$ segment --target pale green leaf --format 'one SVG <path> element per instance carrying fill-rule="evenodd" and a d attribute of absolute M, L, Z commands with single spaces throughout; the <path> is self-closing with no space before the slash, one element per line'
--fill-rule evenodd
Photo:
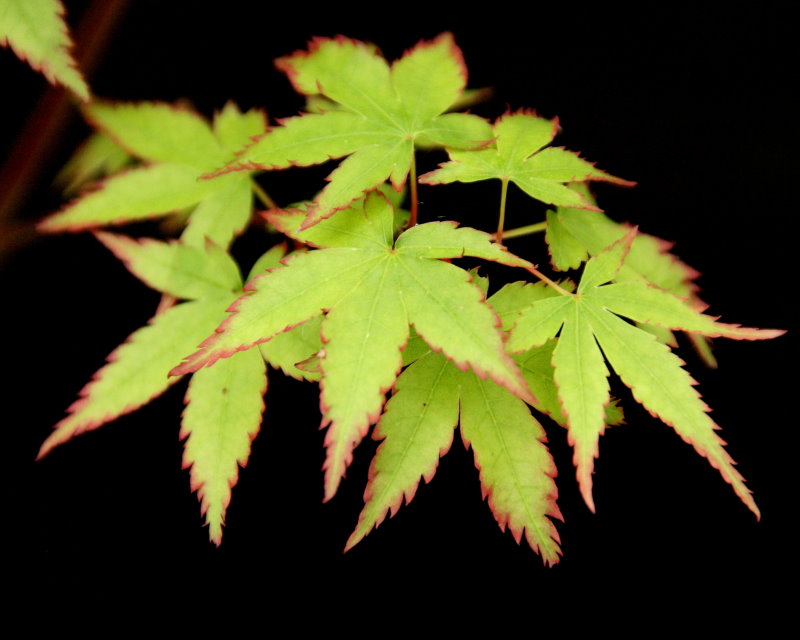
<path fill-rule="evenodd" d="M 547 216 L 546 240 L 551 257 L 551 263 L 558 271 L 566 271 L 578 268 L 587 258 L 587 252 L 583 245 L 565 228 L 556 212 L 548 211 Z"/>
<path fill-rule="evenodd" d="M 514 267 L 529 268 L 533 266 L 531 263 L 509 252 L 504 246 L 493 243 L 491 235 L 468 227 L 459 228 L 457 222 L 433 222 L 415 226 L 404 233 L 398 240 L 396 244 L 397 249 L 425 258 L 457 258 L 467 256 L 477 257 Z"/>
<path fill-rule="evenodd" d="M 230 309 L 235 313 L 227 319 L 222 327 L 205 341 L 202 349 L 190 357 L 173 371 L 173 376 L 187 373 L 212 364 L 219 359 L 266 341 L 289 328 L 323 313 L 353 289 L 375 265 L 381 263 L 381 255 L 361 252 L 348 248 L 333 248 L 297 254 L 287 261 L 287 266 L 273 270 L 250 281 L 245 288 L 245 292 Z"/>
<path fill-rule="evenodd" d="M 461 430 L 465 443 L 472 447 L 480 474 L 483 493 L 488 499 L 491 510 L 501 529 L 509 528 L 518 543 L 524 534 L 532 549 L 541 555 L 544 562 L 551 565 L 557 562 L 560 554 L 559 537 L 551 518 L 562 518 L 556 505 L 557 489 L 553 479 L 557 473 L 555 465 L 544 443 L 545 435 L 541 426 L 533 417 L 523 402 L 500 386 L 471 374 L 464 374 L 461 393 Z"/>
<path fill-rule="evenodd" d="M 76 200 L 62 210 L 47 218 L 38 225 L 41 231 L 78 231 L 100 226 L 121 224 L 161 216 L 196 204 L 209 195 L 220 189 L 221 185 L 216 181 L 198 181 L 198 169 L 189 166 L 173 164 L 159 164 L 133 169 L 103 181 L 97 189 Z"/>
<path fill-rule="evenodd" d="M 69 408 L 69 415 L 57 424 L 54 431 L 42 445 L 39 455 L 44 456 L 56 446 L 84 432 L 95 429 L 142 406 L 167 389 L 177 379 L 168 376 L 169 370 L 197 345 L 222 320 L 224 307 L 218 299 L 187 302 L 173 307 L 153 318 L 149 325 L 136 331 L 108 357 L 108 363 L 96 373 L 92 381 L 83 388 L 79 399 Z"/>
<path fill-rule="evenodd" d="M 72 46 L 67 27 L 63 19 L 64 7 L 59 0 L 4 0 L 0 5 L 0 46 L 10 46 L 21 59 L 27 61 L 33 68 L 42 72 L 52 84 L 60 84 L 68 88 L 84 101 L 88 102 L 90 98 L 89 89 L 70 52 Z"/>
<path fill-rule="evenodd" d="M 216 245 L 210 244 L 201 249 L 176 242 L 169 243 L 150 239 L 137 240 L 124 236 L 97 231 L 96 237 L 123 262 L 131 272 L 153 289 L 180 299 L 191 299 L 229 297 L 241 288 L 241 276 L 237 265 L 227 253 Z"/>
<path fill-rule="evenodd" d="M 724 443 L 716 434 L 717 426 L 708 415 L 708 408 L 694 388 L 694 382 L 687 372 L 681 368 L 682 361 L 651 335 L 632 326 L 613 315 L 593 307 L 588 307 L 596 336 L 604 352 L 618 375 L 631 389 L 635 398 L 655 415 L 671 426 L 721 473 L 724 479 L 732 485 L 736 493 L 758 517 L 759 511 L 743 479 L 736 469 L 732 460 L 723 447 Z"/>
<path fill-rule="evenodd" d="M 261 109 L 252 109 L 243 113 L 234 102 L 228 101 L 220 112 L 216 114 L 213 120 L 213 131 L 216 137 L 225 149 L 231 152 L 237 152 L 247 145 L 253 142 L 253 139 L 265 133 L 267 129 L 267 122 L 266 115 Z"/>
<path fill-rule="evenodd" d="M 428 184 L 445 184 L 457 181 L 468 182 L 491 179 L 513 182 L 529 195 L 546 203 L 572 207 L 594 209 L 593 203 L 578 192 L 567 187 L 566 183 L 575 181 L 602 180 L 629 186 L 634 184 L 599 170 L 576 154 L 561 148 L 547 147 L 557 131 L 557 122 L 544 119 L 529 112 L 522 111 L 505 115 L 498 119 L 494 126 L 495 147 L 469 151 L 450 151 L 450 161 L 442 165 L 436 170 L 420 177 L 420 182 Z"/>
<path fill-rule="evenodd" d="M 219 178 L 212 182 L 218 182 L 218 189 L 202 200 L 189 217 L 186 229 L 181 237 L 184 242 L 197 246 L 203 246 L 208 239 L 222 247 L 228 247 L 236 236 L 240 235 L 246 228 L 252 216 L 252 191 L 249 175 L 236 175 L 224 178 Z"/>
<path fill-rule="evenodd" d="M 608 307 L 617 313 L 641 323 L 651 323 L 672 329 L 698 333 L 710 337 L 725 337 L 733 339 L 754 340 L 776 337 L 785 333 L 784 331 L 747 328 L 736 325 L 720 323 L 687 305 L 685 301 L 666 291 L 637 282 L 621 282 L 607 285 L 596 289 L 591 298 L 598 304 Z"/>
<path fill-rule="evenodd" d="M 447 452 L 452 444 L 453 432 L 458 420 L 459 404 L 458 378 L 451 374 L 452 365 L 440 355 L 430 352 L 415 362 L 398 378 L 396 389 L 375 429 L 374 438 L 382 441 L 370 468 L 370 481 L 364 496 L 365 505 L 360 515 L 358 525 L 348 541 L 346 548 L 351 548 L 384 520 L 390 511 L 393 517 L 405 501 L 406 505 L 414 498 L 421 476 L 429 483 L 433 478 L 439 458 Z"/>
<path fill-rule="evenodd" d="M 483 377 L 488 376 L 525 400 L 533 400 L 515 363 L 504 351 L 496 314 L 483 302 L 483 293 L 472 283 L 470 274 L 452 265 L 417 255 L 417 248 L 393 248 L 384 230 L 391 229 L 395 213 L 383 195 L 371 193 L 361 213 L 353 206 L 351 214 L 372 232 L 359 233 L 352 237 L 353 247 L 336 246 L 302 253 L 285 262 L 287 266 L 275 269 L 253 280 L 246 289 L 251 290 L 232 306 L 233 315 L 204 342 L 201 349 L 173 371 L 176 375 L 196 370 L 268 339 L 327 311 L 320 329 L 325 346 L 319 362 L 324 375 L 322 401 L 325 422 L 331 422 L 327 437 L 326 499 L 332 496 L 361 437 L 378 417 L 384 401 L 383 393 L 393 384 L 402 363 L 401 350 L 409 338 L 409 324 L 436 350 L 440 350 L 461 368 L 470 367 Z M 331 234 L 337 243 L 345 236 Z M 385 238 L 386 244 L 379 247 L 378 238 Z"/>
<path fill-rule="evenodd" d="M 326 162 L 330 159 L 350 155 L 328 178 L 328 183 L 311 206 L 303 228 L 308 228 L 329 217 L 387 180 L 398 190 L 404 185 L 411 167 L 416 138 L 426 146 L 435 143 L 462 148 L 476 148 L 487 144 L 491 133 L 488 124 L 478 117 L 466 114 L 440 114 L 458 100 L 467 79 L 460 53 L 447 33 L 433 41 L 420 43 L 391 68 L 373 46 L 344 38 L 312 40 L 308 51 L 298 51 L 277 61 L 278 67 L 286 72 L 298 90 L 307 95 L 319 94 L 334 103 L 333 109 L 285 120 L 248 148 L 234 161 L 211 175 L 245 169 L 273 169 Z"/>
<path fill-rule="evenodd" d="M 602 354 L 595 340 L 592 327 L 585 315 L 584 303 L 571 304 L 553 354 L 554 375 L 562 408 L 567 417 L 569 440 L 574 449 L 574 463 L 581 492 L 587 505 L 594 512 L 594 503 L 591 491 L 594 460 L 599 454 L 597 442 L 605 427 L 604 408 L 610 401 L 608 375 Z"/>
<path fill-rule="evenodd" d="M 209 369 L 201 370 L 192 376 L 186 396 L 187 406 L 183 415 L 180 437 L 186 439 L 183 460 L 184 468 L 191 468 L 191 489 L 197 491 L 209 530 L 210 539 L 219 546 L 221 542 L 225 514 L 231 498 L 231 490 L 238 480 L 238 467 L 246 465 L 250 452 L 250 444 L 258 432 L 264 408 L 263 395 L 267 387 L 266 366 L 257 349 L 237 354 Z"/>
<path fill-rule="evenodd" d="M 214 135 L 208 123 L 199 115 L 188 109 L 164 103 L 117 103 L 95 102 L 87 108 L 87 117 L 119 144 L 135 156 L 153 162 L 186 164 L 195 167 L 198 175 L 205 169 L 211 169 L 228 160 L 229 155 Z"/>
<path fill-rule="evenodd" d="M 548 340 L 556 336 L 563 322 L 571 303 L 571 298 L 559 295 L 558 297 L 552 297 L 537 301 L 519 314 L 517 321 L 507 345 L 508 351 L 516 353 L 544 344 Z"/>
<path fill-rule="evenodd" d="M 370 425 L 377 421 L 384 403 L 384 394 L 392 385 L 402 365 L 400 350 L 405 344 L 409 335 L 408 319 L 396 299 L 397 291 L 403 286 L 397 279 L 400 274 L 391 260 L 383 260 L 379 266 L 367 273 L 353 288 L 327 315 L 322 327 L 322 335 L 325 342 L 325 355 L 322 361 L 321 403 L 325 409 L 325 422 L 330 422 L 325 441 L 328 452 L 325 464 L 325 500 L 332 498 L 352 459 L 352 451 L 365 435 Z"/>

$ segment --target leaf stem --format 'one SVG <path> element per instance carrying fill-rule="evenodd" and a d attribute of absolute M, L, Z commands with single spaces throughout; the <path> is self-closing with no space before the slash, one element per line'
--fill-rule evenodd
<path fill-rule="evenodd" d="M 278 207 L 274 200 L 269 196 L 255 180 L 256 179 L 251 178 L 251 184 L 253 191 L 262 204 L 270 209 L 277 209 Z"/>
<path fill-rule="evenodd" d="M 497 231 L 495 237 L 495 242 L 501 246 L 503 245 L 503 233 L 508 185 L 508 179 L 504 178 L 501 181 L 501 196 Z"/>
<path fill-rule="evenodd" d="M 555 282 L 540 272 L 533 266 L 527 269 L 527 270 L 541 280 L 561 294 L 567 296 L 574 297 L 574 294 L 566 290 L 561 287 Z"/>
<path fill-rule="evenodd" d="M 418 205 L 417 182 L 415 153 L 412 152 L 412 156 L 410 168 L 410 194 L 411 202 L 410 217 L 408 223 L 409 228 L 413 227 L 417 224 L 418 216 Z"/>
<path fill-rule="evenodd" d="M 524 236 L 545 231 L 547 227 L 547 223 L 544 221 L 539 223 L 528 225 L 510 230 L 504 232 L 504 238 L 506 239 Z"/>

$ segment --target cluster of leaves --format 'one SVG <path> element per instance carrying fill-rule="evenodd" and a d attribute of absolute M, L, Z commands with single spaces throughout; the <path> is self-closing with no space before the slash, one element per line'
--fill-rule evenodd
<path fill-rule="evenodd" d="M 766 339 L 783 333 L 722 323 L 704 313 L 693 282 L 698 273 L 669 253 L 669 244 L 607 218 L 586 188 L 589 180 L 631 185 L 563 148 L 550 146 L 560 126 L 527 110 L 507 113 L 491 123 L 475 115 L 449 112 L 470 102 L 463 57 L 449 33 L 419 44 L 390 66 L 374 46 L 345 38 L 321 39 L 276 63 L 308 101 L 307 113 L 269 125 L 265 113 L 229 104 L 209 123 L 189 108 L 154 103 L 124 104 L 92 100 L 83 111 L 99 132 L 77 155 L 64 179 L 72 186 L 101 178 L 39 227 L 46 232 L 91 230 L 136 277 L 163 295 L 154 317 L 113 352 L 42 447 L 40 455 L 149 402 L 183 376 L 190 376 L 181 428 L 185 460 L 213 541 L 219 544 L 231 492 L 263 417 L 268 365 L 286 375 L 319 385 L 322 423 L 326 427 L 325 500 L 333 498 L 360 441 L 370 432 L 381 442 L 371 467 L 364 507 L 347 549 L 414 497 L 420 479 L 432 480 L 440 457 L 449 450 L 456 426 L 475 457 L 483 492 L 500 526 L 523 538 L 551 565 L 559 559 L 555 469 L 538 416 L 545 415 L 569 432 L 580 489 L 588 506 L 594 510 L 591 479 L 600 436 L 607 426 L 622 422 L 620 403 L 609 395 L 609 366 L 632 391 L 632 397 L 705 456 L 752 511 L 759 513 L 682 361 L 673 352 L 675 331 L 686 332 L 710 359 L 707 338 Z M 492 235 L 448 221 L 418 223 L 416 182 L 432 185 L 495 179 L 502 183 L 498 231 Z M 503 222 L 508 183 L 554 208 L 524 232 L 543 231 L 554 270 L 565 274 L 557 281 L 503 246 Z M 344 157 L 315 198 L 286 208 L 276 206 L 253 178 L 259 172 L 323 163 Z M 229 251 L 234 240 L 250 225 L 286 235 L 295 250 L 274 242 L 244 278 Z M 181 231 L 176 240 L 138 239 L 98 229 L 167 215 Z M 466 257 L 500 263 L 523 277 L 490 295 L 488 280 L 451 262 Z M 414 148 L 446 149 L 450 160 L 417 179 Z M 253 193 L 269 210 L 254 216 Z"/>

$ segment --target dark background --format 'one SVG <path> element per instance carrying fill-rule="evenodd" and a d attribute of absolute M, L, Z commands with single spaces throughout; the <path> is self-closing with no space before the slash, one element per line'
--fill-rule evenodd
<path fill-rule="evenodd" d="M 523 604 L 620 599 L 660 607 L 700 607 L 707 595 L 756 604 L 749 612 L 766 616 L 781 601 L 773 580 L 796 562 L 788 523 L 795 509 L 792 443 L 798 422 L 790 410 L 795 389 L 793 334 L 767 343 L 716 342 L 720 370 L 706 370 L 688 347 L 682 353 L 763 513 L 759 523 L 703 458 L 623 394 L 628 423 L 604 435 L 595 477 L 596 516 L 580 502 L 564 431 L 546 424 L 559 475 L 563 561 L 549 570 L 529 549 L 501 533 L 481 497 L 477 471 L 458 438 L 431 485 L 421 487 L 414 501 L 344 556 L 341 551 L 358 515 L 373 443 L 362 444 L 337 498 L 322 505 L 322 435 L 314 387 L 272 376 L 265 422 L 234 493 L 221 550 L 209 545 L 181 458 L 178 435 L 183 383 L 147 407 L 62 447 L 41 463 L 33 463 L 38 446 L 109 352 L 151 316 L 158 300 L 89 235 L 36 238 L 7 256 L 0 269 L 4 302 L 6 460 L 3 487 L 7 564 L 33 592 L 113 600 L 125 592 L 178 599 L 199 591 L 260 599 L 263 591 L 277 589 L 271 604 L 350 602 L 353 611 L 370 603 L 400 608 L 456 596 L 462 608 L 489 607 L 508 596 Z M 271 60 L 304 46 L 311 35 L 344 35 L 374 41 L 391 60 L 417 41 L 450 29 L 465 54 L 472 87 L 492 86 L 496 96 L 473 110 L 492 119 L 509 108 L 532 107 L 546 117 L 559 116 L 564 131 L 556 143 L 578 151 L 603 169 L 639 183 L 635 190 L 599 185 L 597 196 L 611 217 L 676 242 L 675 252 L 703 273 L 700 283 L 711 313 L 748 326 L 793 328 L 793 236 L 797 174 L 796 100 L 788 95 L 797 73 L 789 42 L 793 34 L 783 6 L 720 13 L 667 7 L 636 12 L 534 8 L 528 17 L 499 5 L 459 18 L 457 9 L 412 5 L 391 16 L 345 4 L 316 11 L 295 2 L 276 8 L 260 2 L 226 2 L 213 13 L 192 2 L 133 1 L 88 81 L 98 96 L 126 100 L 189 100 L 207 116 L 231 98 L 243 107 L 264 106 L 273 118 L 294 115 L 303 105 Z M 421 219 L 454 218 L 491 231 L 499 188 L 490 184 L 421 188 Z M 0 51 L 6 107 L 0 143 L 4 155 L 48 84 L 7 51 Z M 51 184 L 55 172 L 89 131 L 75 113 L 16 218 L 36 220 L 62 205 Z M 263 176 L 262 183 L 280 203 L 306 197 L 331 168 L 327 167 Z M 512 193 L 509 227 L 540 221 L 544 209 Z M 511 248 L 547 265 L 538 238 L 512 242 Z M 261 250 L 257 235 L 236 245 L 243 261 Z M 69 25 L 75 28 L 88 3 L 65 2 Z M 433 169 L 444 155 L 424 154 L 421 170 Z"/>

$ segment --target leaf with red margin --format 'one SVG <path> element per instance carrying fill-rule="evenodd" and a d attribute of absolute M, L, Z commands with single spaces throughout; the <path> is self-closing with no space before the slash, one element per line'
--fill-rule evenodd
<path fill-rule="evenodd" d="M 201 370 L 192 376 L 186 396 L 187 405 L 183 415 L 181 437 L 186 439 L 183 460 L 184 469 L 191 467 L 191 485 L 201 499 L 201 513 L 205 515 L 211 541 L 220 545 L 225 514 L 231 498 L 231 490 L 238 480 L 238 467 L 246 465 L 250 452 L 250 444 L 258 433 L 264 409 L 263 397 L 267 386 L 266 365 L 259 351 L 241 352 L 209 369 Z"/>
<path fill-rule="evenodd" d="M 162 393 L 178 379 L 167 376 L 171 367 L 194 348 L 219 322 L 224 315 L 224 305 L 217 299 L 185 302 L 155 316 L 147 326 L 136 331 L 108 357 L 108 363 L 95 374 L 92 381 L 83 388 L 79 399 L 69 408 L 69 415 L 57 424 L 54 431 L 43 444 L 39 453 L 40 459 L 56 446 L 80 434 L 97 428 L 144 405 Z"/>
<path fill-rule="evenodd" d="M 392 386 L 403 362 L 400 353 L 409 336 L 409 325 L 413 324 L 418 334 L 462 368 L 470 367 L 481 376 L 488 376 L 523 399 L 533 400 L 513 360 L 505 354 L 496 315 L 483 301 L 483 293 L 470 283 L 469 273 L 439 259 L 467 255 L 523 267 L 529 264 L 490 242 L 490 235 L 468 229 L 456 229 L 452 223 L 430 223 L 409 229 L 393 243 L 394 211 L 381 194 L 372 192 L 362 203 L 294 236 L 299 239 L 325 248 L 300 254 L 287 261 L 286 266 L 256 278 L 247 287 L 248 292 L 231 307 L 233 314 L 202 344 L 202 348 L 172 372 L 176 375 L 190 372 L 270 339 L 286 330 L 327 312 L 321 326 L 324 354 L 320 360 L 323 373 L 321 401 L 324 423 L 328 423 L 325 498 L 332 498 L 351 458 L 353 449 L 380 414 L 386 390 Z"/>
<path fill-rule="evenodd" d="M 67 26 L 63 20 L 64 8 L 59 0 L 5 0 L 0 6 L 0 46 L 10 46 L 20 59 L 25 60 L 35 69 L 41 71 L 52 84 L 60 84 L 68 88 L 86 103 L 90 100 L 90 93 L 87 85 L 70 53 L 72 45 Z"/>
<path fill-rule="evenodd" d="M 493 125 L 495 144 L 490 148 L 474 150 L 449 150 L 450 161 L 441 165 L 439 169 L 420 176 L 420 182 L 427 184 L 448 184 L 454 182 L 473 182 L 491 179 L 513 182 L 531 197 L 546 203 L 588 209 L 596 209 L 595 205 L 579 193 L 567 187 L 565 183 L 599 180 L 632 187 L 635 183 L 621 179 L 595 168 L 593 164 L 582 159 L 576 153 L 555 147 L 546 147 L 554 138 L 558 130 L 558 119 L 551 121 L 537 116 L 532 112 L 524 110 L 504 115 Z"/>
<path fill-rule="evenodd" d="M 637 231 L 633 229 L 623 238 L 587 262 L 577 295 L 546 299 L 534 303 L 519 315 L 507 347 L 512 351 L 529 349 L 560 333 L 553 355 L 553 363 L 561 404 L 567 417 L 570 440 L 574 447 L 578 479 L 586 503 L 594 511 L 591 489 L 594 459 L 598 454 L 598 439 L 604 428 L 603 408 L 609 400 L 605 358 L 642 405 L 673 428 L 717 469 L 749 508 L 758 515 L 758 510 L 742 478 L 715 433 L 717 427 L 708 415 L 708 408 L 693 387 L 694 382 L 682 367 L 682 361 L 649 333 L 627 323 L 616 314 L 658 323 L 670 329 L 691 330 L 702 334 L 749 340 L 775 338 L 784 331 L 752 329 L 721 323 L 696 311 L 671 294 L 639 282 L 607 284 L 621 270 Z"/>
<path fill-rule="evenodd" d="M 559 207 L 556 212 L 548 211 L 546 236 L 555 268 L 562 270 L 574 268 L 589 255 L 596 255 L 628 233 L 631 226 L 615 222 L 599 211 L 589 211 Z M 624 281 L 648 282 L 687 300 L 697 311 L 703 311 L 707 306 L 698 296 L 696 280 L 700 273 L 671 253 L 672 243 L 657 237 L 639 232 L 635 237 L 629 253 L 615 280 Z M 709 340 L 699 334 L 689 332 L 689 336 L 701 356 L 708 366 L 715 367 L 716 363 L 709 345 Z M 640 327 L 654 334 L 661 341 L 671 346 L 676 346 L 675 337 L 669 329 L 639 322 Z M 595 201 L 585 182 L 569 185 L 591 202 Z"/>
<path fill-rule="evenodd" d="M 491 129 L 486 121 L 472 114 L 443 113 L 460 99 L 466 84 L 466 71 L 461 53 L 448 33 L 428 42 L 421 42 L 390 67 L 373 46 L 343 37 L 311 40 L 308 51 L 300 51 L 276 61 L 277 67 L 287 73 L 298 91 L 309 96 L 320 94 L 341 107 L 333 110 L 286 119 L 243 152 L 233 163 L 209 176 L 245 169 L 276 169 L 322 163 L 332 159 L 348 156 L 328 178 L 329 183 L 314 202 L 304 223 L 307 228 L 332 215 L 387 180 L 399 191 L 405 183 L 411 166 L 416 138 L 424 139 L 426 145 L 435 144 L 460 148 L 479 148 L 491 139 Z"/>
<path fill-rule="evenodd" d="M 183 236 L 184 242 L 202 248 L 207 238 L 226 248 L 249 222 L 252 210 L 250 174 L 228 176 L 215 181 L 197 180 L 202 173 L 231 159 L 241 146 L 264 130 L 264 115 L 259 110 L 242 113 L 231 103 L 215 118 L 213 130 L 202 117 L 188 109 L 161 103 L 114 103 L 96 102 L 85 109 L 87 118 L 123 148 L 137 157 L 154 164 L 138 168 L 110 177 L 99 184 L 98 188 L 77 199 L 61 211 L 44 220 L 38 227 L 44 231 L 78 231 L 106 225 L 120 224 L 165 215 L 177 210 L 195 207 L 188 219 L 188 227 Z"/>
<path fill-rule="evenodd" d="M 210 243 L 202 250 L 177 243 L 166 243 L 148 239 L 140 241 L 105 233 L 97 235 L 126 265 L 136 276 L 158 290 L 175 297 L 200 298 L 170 308 L 154 317 L 149 326 L 137 331 L 109 357 L 109 362 L 81 392 L 81 397 L 70 409 L 70 415 L 60 422 L 41 448 L 40 457 L 75 436 L 98 427 L 149 402 L 178 379 L 167 375 L 170 369 L 197 345 L 225 317 L 225 310 L 242 291 L 237 265 L 218 247 Z M 284 363 L 294 356 L 301 360 L 305 351 L 294 343 L 304 345 L 310 341 L 295 338 L 296 329 L 284 334 L 284 340 L 263 356 L 256 350 L 238 355 L 213 368 L 200 371 L 190 381 L 181 435 L 187 439 L 183 464 L 191 469 L 192 489 L 198 491 L 212 541 L 219 544 L 230 492 L 238 477 L 238 466 L 246 464 L 250 442 L 260 426 L 266 380 L 265 361 Z M 254 270 L 278 266 L 286 247 L 278 245 L 257 260 Z"/>
<path fill-rule="evenodd" d="M 480 473 L 484 497 L 488 496 L 491 510 L 502 529 L 509 528 L 517 542 L 525 535 L 532 549 L 540 554 L 547 565 L 557 562 L 560 554 L 558 534 L 550 518 L 561 518 L 556 502 L 555 465 L 544 443 L 544 432 L 523 402 L 504 388 L 489 380 L 483 380 L 470 371 L 461 371 L 440 354 L 429 352 L 405 370 L 398 379 L 396 392 L 376 428 L 375 437 L 383 441 L 370 468 L 370 480 L 365 493 L 365 505 L 356 528 L 347 543 L 346 549 L 350 549 L 384 520 L 387 514 L 395 515 L 403 502 L 409 503 L 415 494 L 421 477 L 431 482 L 440 457 L 449 450 L 455 425 L 460 421 L 462 436 L 467 447 L 472 447 Z"/>

